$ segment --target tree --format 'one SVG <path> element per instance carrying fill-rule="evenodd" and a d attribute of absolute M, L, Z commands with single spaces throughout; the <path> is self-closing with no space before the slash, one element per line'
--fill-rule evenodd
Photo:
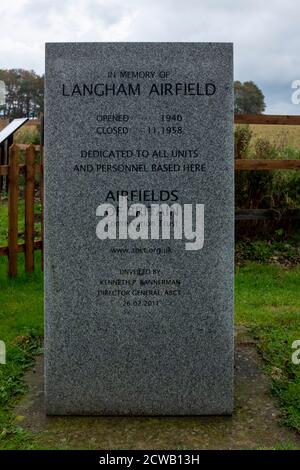
<path fill-rule="evenodd" d="M 257 85 L 253 82 L 249 81 L 242 83 L 239 81 L 234 81 L 234 109 L 235 113 L 240 114 L 262 114 L 266 107 L 264 95 Z"/>
<path fill-rule="evenodd" d="M 4 106 L 1 106 L 0 113 L 1 117 L 9 118 L 26 117 L 37 118 L 43 112 L 44 106 L 44 76 L 40 76 L 33 71 L 34 70 L 29 71 L 21 69 L 11 69 L 9 70 L 0 70 L 0 80 L 4 81 L 6 88 L 6 102 Z"/>

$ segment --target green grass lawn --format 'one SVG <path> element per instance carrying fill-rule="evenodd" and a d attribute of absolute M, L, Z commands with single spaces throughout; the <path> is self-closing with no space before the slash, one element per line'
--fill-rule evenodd
<path fill-rule="evenodd" d="M 276 395 L 285 414 L 284 420 L 286 424 L 300 432 L 300 366 L 293 365 L 291 361 L 291 345 L 293 341 L 300 338 L 300 266 L 288 270 L 279 266 L 251 263 L 236 269 L 235 314 L 236 323 L 248 326 L 258 343 L 258 347 L 264 359 L 265 369 L 273 378 L 272 392 Z M 22 271 L 23 261 L 20 254 L 20 275 L 14 281 L 6 278 L 6 257 L 0 257 L 0 338 L 7 343 L 7 365 L 0 365 L 0 448 L 35 448 L 35 444 L 31 437 L 23 431 L 20 425 L 16 425 L 12 415 L 12 406 L 25 391 L 25 386 L 22 380 L 24 372 L 34 361 L 34 357 L 40 350 L 43 327 L 43 285 L 39 259 L 37 259 L 37 269 L 33 275 L 25 275 Z"/>
<path fill-rule="evenodd" d="M 272 391 L 278 398 L 281 406 L 285 412 L 284 423 L 300 432 L 300 365 L 294 365 L 290 359 L 294 351 L 291 346 L 294 341 L 300 338 L 300 266 L 288 270 L 274 265 L 262 265 L 253 263 L 236 269 L 235 282 L 235 313 L 236 323 L 249 326 L 253 336 L 258 340 L 258 347 L 263 357 L 266 371 L 273 379 Z"/>
<path fill-rule="evenodd" d="M 15 279 L 7 279 L 7 257 L 0 257 L 0 339 L 6 343 L 7 365 L 0 364 L 0 448 L 12 448 L 22 446 L 27 447 L 28 437 L 21 427 L 14 424 L 11 409 L 18 399 L 26 390 L 23 380 L 23 376 L 26 369 L 34 364 L 34 356 L 40 352 L 41 348 L 43 332 L 43 282 L 40 267 L 40 253 L 36 253 L 36 272 L 30 275 L 24 273 L 24 266 L 23 255 L 19 255 L 19 276 Z"/>

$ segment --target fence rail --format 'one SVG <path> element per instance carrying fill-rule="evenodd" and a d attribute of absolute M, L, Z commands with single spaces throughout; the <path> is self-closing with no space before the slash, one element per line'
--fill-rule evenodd
<path fill-rule="evenodd" d="M 300 115 L 267 115 L 259 114 L 255 115 L 245 114 L 241 115 L 237 114 L 234 117 L 234 122 L 237 124 L 254 124 L 277 125 L 300 125 Z"/>
<path fill-rule="evenodd" d="M 295 170 L 300 169 L 300 160 L 261 160 L 235 159 L 235 170 L 238 171 L 244 170 L 245 171 L 260 171 L 264 170 L 264 171 L 281 169 L 282 170 Z"/>
<path fill-rule="evenodd" d="M 235 220 L 271 220 L 280 221 L 289 220 L 287 221 L 294 220 L 300 220 L 300 209 L 286 209 L 282 210 L 274 209 L 241 209 L 235 211 Z"/>
<path fill-rule="evenodd" d="M 17 274 L 17 259 L 19 253 L 25 253 L 25 271 L 29 273 L 34 272 L 34 250 L 42 250 L 41 262 L 43 268 L 43 189 L 44 185 L 43 174 L 43 147 L 39 145 L 13 144 L 9 150 L 9 159 L 7 165 L 0 165 L 0 176 L 8 178 L 8 246 L 0 246 L 0 256 L 8 256 L 8 275 L 14 278 Z M 235 171 L 257 171 L 286 170 L 300 170 L 300 160 L 261 160 L 235 159 Z M 300 210 L 250 209 L 236 210 L 235 220 L 300 220 Z M 239 115 L 235 115 L 235 123 L 242 124 L 263 124 L 300 125 L 300 116 Z M 18 222 L 19 182 L 20 175 L 24 177 L 25 190 L 24 194 L 25 204 L 25 226 L 24 243 L 19 243 Z M 35 215 L 34 211 L 35 193 L 35 182 L 38 177 L 39 193 L 41 201 L 41 240 L 34 240 L 34 231 Z M 20 163 L 20 151 L 25 151 L 25 163 Z M 39 124 L 39 122 L 29 121 L 28 125 L 33 124 Z M 36 161 L 39 153 L 41 161 Z"/>

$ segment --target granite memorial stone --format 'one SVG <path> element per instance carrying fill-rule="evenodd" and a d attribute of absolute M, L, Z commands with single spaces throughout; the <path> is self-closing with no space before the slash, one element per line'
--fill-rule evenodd
<path fill-rule="evenodd" d="M 231 414 L 233 407 L 233 145 L 233 82 L 232 43 L 52 43 L 46 45 L 45 193 L 45 222 L 46 410 L 48 414 L 103 415 L 180 415 Z"/>

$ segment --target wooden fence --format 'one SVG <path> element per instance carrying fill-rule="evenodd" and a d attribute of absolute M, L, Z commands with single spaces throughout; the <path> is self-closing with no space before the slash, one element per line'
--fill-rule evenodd
<path fill-rule="evenodd" d="M 9 165 L 0 165 L 0 176 L 8 176 L 8 246 L 0 246 L 0 255 L 8 256 L 8 273 L 11 278 L 17 276 L 17 261 L 18 253 L 25 252 L 25 270 L 28 274 L 34 271 L 34 250 L 41 249 L 43 254 L 43 167 L 42 163 L 37 163 L 37 150 L 40 150 L 39 146 L 13 144 L 9 150 Z M 25 189 L 24 193 L 25 207 L 25 224 L 24 243 L 19 243 L 18 219 L 19 201 L 19 176 L 24 174 L 24 183 Z M 35 198 L 35 183 L 36 175 L 39 175 L 39 189 L 41 204 L 41 240 L 34 240 L 35 236 L 34 230 L 35 218 L 34 208 Z M 19 164 L 20 150 L 25 148 L 25 163 Z M 43 267 L 43 255 L 41 261 Z"/>
<path fill-rule="evenodd" d="M 8 256 L 8 275 L 14 278 L 17 274 L 17 261 L 18 253 L 25 252 L 25 271 L 29 273 L 34 272 L 34 250 L 42 250 L 41 262 L 43 268 L 43 149 L 38 145 L 14 144 L 9 148 L 9 165 L 0 165 L 0 176 L 8 176 L 8 245 L 0 248 L 0 255 Z M 251 171 L 289 170 L 300 170 L 300 160 L 259 160 L 235 159 L 235 171 Z M 261 220 L 270 219 L 277 220 L 285 218 L 300 220 L 300 210 L 286 211 L 281 212 L 274 209 L 252 209 L 250 210 L 237 210 L 235 216 L 236 220 Z M 237 115 L 235 115 L 235 123 L 242 124 L 268 124 L 291 125 L 300 125 L 300 116 Z M 19 243 L 18 223 L 19 175 L 25 176 L 25 239 L 24 243 Z M 41 240 L 34 240 L 34 208 L 36 175 L 38 176 L 39 186 L 39 194 L 41 202 Z M 20 150 L 25 150 L 25 163 L 19 163 Z M 37 162 L 37 154 L 41 155 L 40 162 Z"/>

